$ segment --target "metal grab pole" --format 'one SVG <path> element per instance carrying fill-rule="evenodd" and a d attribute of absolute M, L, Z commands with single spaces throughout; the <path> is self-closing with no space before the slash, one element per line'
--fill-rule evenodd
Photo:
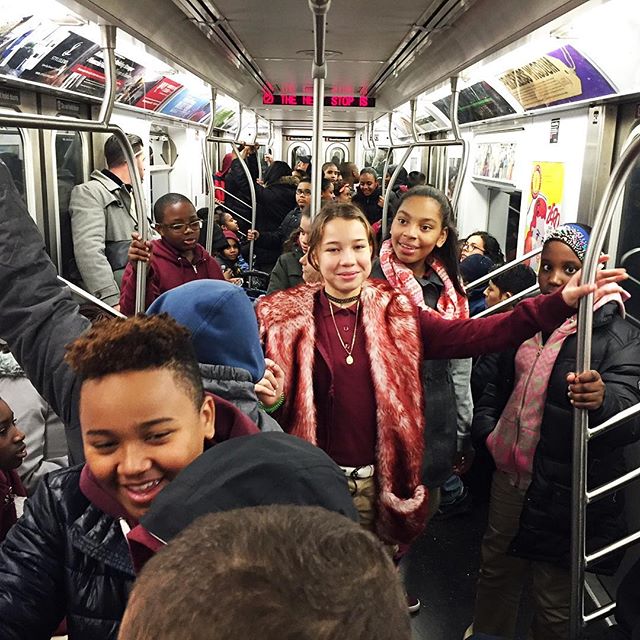
<path fill-rule="evenodd" d="M 538 255 L 542 252 L 542 247 L 539 247 L 523 255 L 519 258 L 505 264 L 483 276 L 464 286 L 468 290 L 473 289 L 488 282 L 495 277 L 500 275 L 510 270 L 514 267 Z"/>
<path fill-rule="evenodd" d="M 410 101 L 411 115 L 411 128 L 412 138 L 413 142 L 418 142 L 419 135 L 417 131 L 416 121 L 417 113 L 417 99 L 413 97 Z"/>
<path fill-rule="evenodd" d="M 105 88 L 102 102 L 100 108 L 98 119 L 99 123 L 109 124 L 114 106 L 117 86 L 115 57 L 116 35 L 117 34 L 116 27 L 111 25 L 102 25 L 101 30 L 103 57 L 105 68 Z"/>
<path fill-rule="evenodd" d="M 313 14 L 314 18 L 313 26 L 314 30 L 314 58 L 312 67 L 313 89 L 313 130 L 312 151 L 313 171 L 312 182 L 313 194 L 311 202 L 311 220 L 315 217 L 321 207 L 322 157 L 322 140 L 324 105 L 324 84 L 327 73 L 325 57 L 326 16 L 332 0 L 309 0 L 309 7 Z"/>
<path fill-rule="evenodd" d="M 585 621 L 584 608 L 584 573 L 586 565 L 586 547 L 585 540 L 587 495 L 586 490 L 587 447 L 588 435 L 588 410 L 573 409 L 573 448 L 571 544 L 571 588 L 570 611 L 570 637 L 575 640 L 580 638 Z M 640 153 L 640 136 L 636 136 L 624 151 L 615 166 L 608 182 L 597 212 L 583 264 L 582 275 L 582 282 L 590 284 L 595 282 L 599 258 L 614 212 L 614 207 L 637 157 Z M 591 293 L 580 301 L 578 316 L 576 372 L 582 373 L 591 367 L 591 357 L 594 295 Z"/>
<path fill-rule="evenodd" d="M 453 134 L 455 139 L 460 141 L 462 146 L 462 156 L 457 178 L 451 200 L 454 214 L 457 218 L 457 210 L 464 177 L 466 173 L 469 155 L 468 150 L 468 144 L 462 137 L 460 131 L 458 117 L 459 94 L 458 85 L 458 76 L 452 76 L 450 80 L 451 85 L 452 97 L 450 107 L 450 120 Z"/>
<path fill-rule="evenodd" d="M 244 171 L 249 185 L 252 203 L 251 229 L 255 229 L 256 223 L 257 207 L 255 183 L 245 160 L 242 156 L 236 141 L 231 141 L 231 144 Z M 253 270 L 253 262 L 254 240 L 250 239 L 249 270 Z"/>
<path fill-rule="evenodd" d="M 253 141 L 254 147 L 257 143 L 258 131 L 258 116 L 257 112 L 254 112 L 255 120 L 255 132 Z M 263 175 L 262 167 L 262 163 L 257 155 L 258 173 L 258 179 L 262 181 Z M 256 150 L 256 156 L 257 154 L 257 148 Z"/>
<path fill-rule="evenodd" d="M 203 161 L 205 168 L 205 175 L 209 193 L 208 200 L 207 229 L 205 243 L 205 248 L 211 255 L 212 251 L 214 229 L 215 190 L 214 173 L 216 169 L 211 161 L 208 139 L 213 136 L 216 103 L 217 99 L 217 92 L 215 88 L 211 87 L 210 110 L 211 114 L 208 129 L 202 144 L 202 149 Z M 217 158 L 217 146 L 214 142 L 213 158 Z"/>
<path fill-rule="evenodd" d="M 389 184 L 384 195 L 382 218 L 382 239 L 384 240 L 386 235 L 388 224 L 388 209 L 393 186 L 399 174 L 412 151 L 412 147 L 408 147 L 405 151 L 400 161 L 396 166 L 394 171 L 390 179 Z"/>
<path fill-rule="evenodd" d="M 116 317 L 123 318 L 127 318 L 124 314 L 109 305 L 98 298 L 97 298 L 80 287 L 58 275 L 57 279 L 71 290 L 75 294 L 100 308 L 107 313 Z"/>

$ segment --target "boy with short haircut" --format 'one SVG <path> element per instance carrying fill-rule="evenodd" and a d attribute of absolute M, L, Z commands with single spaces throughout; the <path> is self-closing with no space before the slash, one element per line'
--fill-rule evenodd
<path fill-rule="evenodd" d="M 175 193 L 169 193 L 158 199 L 154 206 L 154 215 L 157 230 L 162 237 L 158 240 L 153 240 L 143 243 L 137 233 L 132 234 L 133 239 L 129 251 L 129 260 L 123 276 L 120 298 L 120 310 L 126 315 L 132 315 L 135 311 L 136 263 L 140 261 L 148 262 L 145 309 L 162 293 L 190 281 L 202 279 L 225 279 L 216 261 L 198 241 L 202 222 L 190 200 L 186 196 Z"/>
<path fill-rule="evenodd" d="M 208 515 L 199 519 L 177 536 L 146 565 L 135 587 L 121 627 L 119 640 L 199 640 L 208 637 L 224 640 L 240 638 L 319 640 L 346 638 L 353 640 L 410 640 L 411 631 L 404 593 L 392 562 L 382 545 L 374 536 L 343 516 L 320 508 L 279 505 L 247 508 Z"/>
<path fill-rule="evenodd" d="M 135 574 L 124 532 L 136 525 L 161 491 L 213 441 L 258 432 L 251 420 L 228 403 L 203 392 L 202 381 L 188 331 L 166 315 L 101 321 L 67 348 L 66 362 L 80 379 L 80 416 L 86 464 L 46 476 L 27 505 L 25 513 L 9 534 L 0 553 L 0 637 L 7 640 L 49 637 L 65 615 L 71 637 L 95 640 L 115 638 Z M 228 418 L 216 420 L 216 404 Z"/>
<path fill-rule="evenodd" d="M 489 282 L 484 292 L 486 303 L 486 307 L 489 308 L 536 284 L 536 275 L 532 268 L 524 264 L 518 264 L 509 270 L 492 278 Z"/>
<path fill-rule="evenodd" d="M 16 509 L 16 498 L 24 498 L 27 494 L 15 470 L 19 467 L 26 456 L 27 452 L 24 442 L 25 434 L 18 428 L 12 411 L 5 401 L 0 398 L 0 542 L 2 542 L 10 529 L 17 521 L 18 513 Z"/>

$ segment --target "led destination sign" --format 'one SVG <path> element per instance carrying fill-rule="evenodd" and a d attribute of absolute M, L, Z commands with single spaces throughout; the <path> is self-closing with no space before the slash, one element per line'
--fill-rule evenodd
<path fill-rule="evenodd" d="M 299 106 L 313 106 L 313 96 L 309 95 L 275 94 L 268 92 L 263 92 L 262 103 L 264 105 Z M 324 105 L 328 107 L 351 107 L 364 108 L 375 107 L 375 99 L 360 95 L 355 96 L 351 95 L 347 96 L 325 96 L 324 101 Z"/>

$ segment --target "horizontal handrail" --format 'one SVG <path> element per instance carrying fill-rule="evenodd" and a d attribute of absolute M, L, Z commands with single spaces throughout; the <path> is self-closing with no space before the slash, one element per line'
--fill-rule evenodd
<path fill-rule="evenodd" d="M 639 467 L 609 482 L 602 485 L 591 491 L 586 491 L 587 503 L 588 505 L 616 491 L 622 487 L 627 485 L 640 476 L 640 467 Z"/>
<path fill-rule="evenodd" d="M 239 202 L 245 206 L 250 209 L 251 205 L 247 203 L 227 190 L 222 187 L 216 185 L 215 189 L 224 193 L 227 195 L 229 195 Z M 250 220 L 246 219 L 244 219 L 248 221 Z"/>
<path fill-rule="evenodd" d="M 486 275 L 466 285 L 467 290 L 473 289 L 490 281 L 495 277 L 507 272 L 516 266 L 536 256 L 542 252 L 542 246 L 522 255 L 519 259 L 517 259 L 500 266 Z"/>
<path fill-rule="evenodd" d="M 589 428 L 587 432 L 589 439 L 599 436 L 620 424 L 632 418 L 640 413 L 640 403 L 637 403 L 621 411 L 616 414 L 609 419 L 594 428 Z"/>
<path fill-rule="evenodd" d="M 232 209 L 222 201 L 216 199 L 214 208 L 221 207 L 225 209 L 236 217 L 250 224 L 251 224 L 251 220 L 239 214 Z M 247 234 L 242 234 L 245 235 Z"/>
<path fill-rule="evenodd" d="M 616 603 L 614 602 L 603 606 L 597 609 L 597 610 L 586 615 L 584 617 L 585 622 L 588 623 L 604 618 L 608 617 L 611 613 L 615 611 L 616 607 Z"/>
<path fill-rule="evenodd" d="M 117 310 L 73 283 L 58 275 L 57 279 L 70 289 L 74 293 L 91 303 L 99 307 L 104 311 L 116 317 L 127 318 L 124 314 Z"/>
<path fill-rule="evenodd" d="M 615 552 L 631 545 L 640 540 L 640 531 L 636 531 L 636 532 L 606 546 L 591 554 L 587 554 L 585 557 L 586 567 L 590 566 L 599 560 Z"/>
<path fill-rule="evenodd" d="M 484 310 L 472 317 L 475 319 L 481 318 L 501 311 L 521 300 L 539 291 L 539 286 L 535 284 L 495 305 Z"/>

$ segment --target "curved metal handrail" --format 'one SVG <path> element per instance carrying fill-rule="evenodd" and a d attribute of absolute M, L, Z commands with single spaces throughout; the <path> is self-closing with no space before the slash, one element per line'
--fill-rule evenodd
<path fill-rule="evenodd" d="M 542 252 L 542 246 L 524 254 L 520 257 L 497 268 L 486 275 L 479 278 L 464 286 L 468 290 L 473 289 L 487 283 L 495 277 L 507 272 L 516 266 L 538 255 Z"/>
<path fill-rule="evenodd" d="M 571 598 L 570 603 L 570 630 L 571 638 L 579 638 L 586 620 L 584 612 L 584 573 L 588 559 L 593 560 L 594 553 L 587 559 L 585 538 L 587 497 L 586 492 L 587 447 L 588 435 L 588 411 L 584 409 L 574 409 L 573 424 L 573 446 L 574 458 L 572 476 Z M 640 136 L 636 136 L 624 151 L 615 166 L 608 182 L 597 212 L 585 258 L 583 262 L 582 283 L 594 283 L 599 264 L 599 259 L 614 212 L 614 207 L 637 157 L 640 155 Z M 591 364 L 594 295 L 591 293 L 580 301 L 578 317 L 576 372 L 583 372 L 589 369 Z M 610 545 L 609 550 L 617 547 Z"/>

